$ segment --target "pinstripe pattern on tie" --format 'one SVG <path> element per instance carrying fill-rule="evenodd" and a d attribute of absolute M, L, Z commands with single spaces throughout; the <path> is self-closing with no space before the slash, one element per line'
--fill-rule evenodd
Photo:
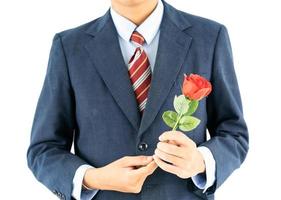
<path fill-rule="evenodd" d="M 136 43 L 138 46 L 135 51 L 128 64 L 129 66 L 128 71 L 129 75 L 135 94 L 138 104 L 139 110 L 142 116 L 146 105 L 148 93 L 150 87 L 151 79 L 151 70 L 149 61 L 147 56 L 145 52 L 142 47 L 145 41 L 144 37 L 140 34 L 138 32 L 134 31 L 131 36 L 131 41 Z"/>

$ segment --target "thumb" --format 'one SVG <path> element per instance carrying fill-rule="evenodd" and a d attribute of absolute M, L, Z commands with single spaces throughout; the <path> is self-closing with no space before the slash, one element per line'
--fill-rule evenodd
<path fill-rule="evenodd" d="M 154 160 L 152 161 L 147 165 L 136 170 L 134 171 L 138 171 L 138 172 L 146 175 L 147 176 L 151 175 L 157 168 L 158 166 Z"/>

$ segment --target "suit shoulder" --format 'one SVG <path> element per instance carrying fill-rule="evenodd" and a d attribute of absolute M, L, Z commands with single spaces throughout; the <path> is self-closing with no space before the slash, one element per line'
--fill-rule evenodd
<path fill-rule="evenodd" d="M 55 38 L 57 37 L 61 37 L 63 41 L 67 42 L 70 41 L 74 41 L 78 39 L 78 40 L 84 37 L 85 36 L 84 34 L 87 29 L 91 26 L 95 25 L 101 18 L 102 17 L 99 17 L 89 22 L 87 22 L 81 25 L 71 28 L 64 30 L 61 31 L 55 34 Z"/>
<path fill-rule="evenodd" d="M 196 30 L 201 32 L 213 34 L 217 34 L 221 28 L 225 28 L 225 25 L 217 21 L 200 16 L 188 13 L 181 11 L 179 11 L 185 19 L 191 23 L 192 27 L 196 29 Z"/>

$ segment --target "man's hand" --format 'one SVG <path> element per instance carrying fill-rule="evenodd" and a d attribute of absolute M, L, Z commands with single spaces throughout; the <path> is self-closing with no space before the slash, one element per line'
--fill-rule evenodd
<path fill-rule="evenodd" d="M 159 141 L 155 150 L 155 155 L 153 155 L 154 160 L 160 168 L 166 171 L 174 174 L 181 178 L 188 178 L 196 175 L 205 171 L 205 165 L 203 157 L 197 149 L 196 144 L 183 133 L 179 131 L 168 131 L 159 136 L 160 143 Z"/>
<path fill-rule="evenodd" d="M 85 174 L 83 182 L 85 186 L 93 189 L 110 190 L 131 193 L 139 193 L 145 180 L 148 176 L 152 174 L 157 167 L 156 163 L 154 162 L 152 156 L 125 156 L 103 167 L 99 168 L 92 168 L 87 170 Z"/>

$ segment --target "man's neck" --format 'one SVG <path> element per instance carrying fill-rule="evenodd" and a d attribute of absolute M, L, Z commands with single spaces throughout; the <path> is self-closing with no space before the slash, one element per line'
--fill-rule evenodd
<path fill-rule="evenodd" d="M 141 3 L 132 4 L 128 5 L 122 4 L 114 0 L 112 0 L 111 3 L 112 8 L 119 14 L 128 19 L 138 26 L 139 25 L 151 14 L 156 7 L 158 2 L 158 0 L 148 0 L 144 1 Z"/>

